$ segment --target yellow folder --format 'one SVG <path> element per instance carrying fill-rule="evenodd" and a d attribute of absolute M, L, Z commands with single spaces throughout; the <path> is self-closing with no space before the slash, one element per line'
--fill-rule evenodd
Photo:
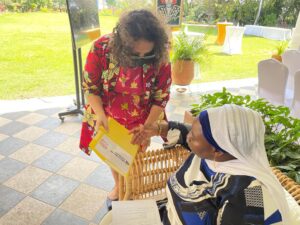
<path fill-rule="evenodd" d="M 128 176 L 129 169 L 133 161 L 138 150 L 139 146 L 131 144 L 130 142 L 132 135 L 127 134 L 129 131 L 122 125 L 112 118 L 109 118 L 108 121 L 109 133 L 101 126 L 96 136 L 94 137 L 89 146 L 100 158 L 112 168 L 120 174 L 126 177 Z"/>

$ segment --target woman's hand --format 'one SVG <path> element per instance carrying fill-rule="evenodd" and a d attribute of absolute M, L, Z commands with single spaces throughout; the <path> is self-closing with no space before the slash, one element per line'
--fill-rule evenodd
<path fill-rule="evenodd" d="M 140 125 L 137 127 L 136 127 L 129 131 L 129 134 L 133 134 L 131 141 L 132 144 L 145 145 L 146 145 L 147 140 L 149 143 L 152 136 L 154 136 L 158 135 L 158 127 L 157 123 L 153 123 L 155 124 L 150 124 Z"/>
<path fill-rule="evenodd" d="M 103 128 L 107 131 L 109 131 L 108 126 L 108 121 L 107 117 L 104 112 L 101 112 L 96 114 L 96 119 L 95 132 L 99 132 L 98 131 L 100 127 L 100 126 L 105 127 Z"/>
<path fill-rule="evenodd" d="M 140 146 L 139 151 L 141 152 L 145 152 L 148 147 L 149 147 L 151 142 L 150 139 L 147 139 L 143 141 Z"/>

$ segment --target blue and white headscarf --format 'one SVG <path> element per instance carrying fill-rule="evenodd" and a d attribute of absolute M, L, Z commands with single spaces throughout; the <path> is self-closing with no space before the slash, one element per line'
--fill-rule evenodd
<path fill-rule="evenodd" d="M 250 109 L 231 104 L 209 109 L 206 111 L 201 112 L 198 118 L 201 124 L 204 136 L 210 144 L 216 148 L 216 150 L 226 152 L 235 157 L 237 159 L 219 163 L 215 170 L 217 172 L 221 172 L 233 175 L 242 175 L 253 176 L 265 186 L 271 194 L 272 196 L 276 196 L 274 199 L 281 213 L 284 225 L 289 225 L 293 223 L 290 217 L 289 209 L 283 189 L 280 183 L 272 172 L 268 161 L 264 144 L 264 138 L 265 128 L 261 116 L 256 112 Z"/>

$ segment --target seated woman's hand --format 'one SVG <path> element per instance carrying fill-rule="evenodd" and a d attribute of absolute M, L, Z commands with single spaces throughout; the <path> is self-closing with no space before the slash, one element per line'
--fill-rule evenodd
<path fill-rule="evenodd" d="M 140 145 L 139 151 L 141 152 L 145 152 L 148 147 L 149 147 L 151 142 L 150 139 L 145 139 Z"/>
<path fill-rule="evenodd" d="M 145 144 L 148 139 L 149 141 L 151 137 L 157 135 L 158 133 L 158 127 L 156 123 L 152 124 L 148 124 L 140 125 L 137 127 L 136 127 L 129 131 L 129 134 L 133 134 L 131 141 L 132 144 L 137 144 L 141 145 Z"/>

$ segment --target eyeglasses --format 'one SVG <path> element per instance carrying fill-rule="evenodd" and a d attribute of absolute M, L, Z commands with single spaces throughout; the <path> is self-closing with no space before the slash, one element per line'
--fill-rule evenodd
<path fill-rule="evenodd" d="M 140 56 L 134 55 L 130 56 L 131 60 L 132 60 L 134 65 L 137 66 L 143 66 L 145 64 L 150 64 L 154 63 L 154 62 L 156 55 L 154 54 L 148 54 L 150 55 Z"/>
<path fill-rule="evenodd" d="M 140 57 L 142 56 L 134 56 L 136 55 L 131 56 L 131 59 L 134 60 L 145 60 L 154 59 L 156 55 L 154 54 L 146 56 L 144 56 Z"/>

